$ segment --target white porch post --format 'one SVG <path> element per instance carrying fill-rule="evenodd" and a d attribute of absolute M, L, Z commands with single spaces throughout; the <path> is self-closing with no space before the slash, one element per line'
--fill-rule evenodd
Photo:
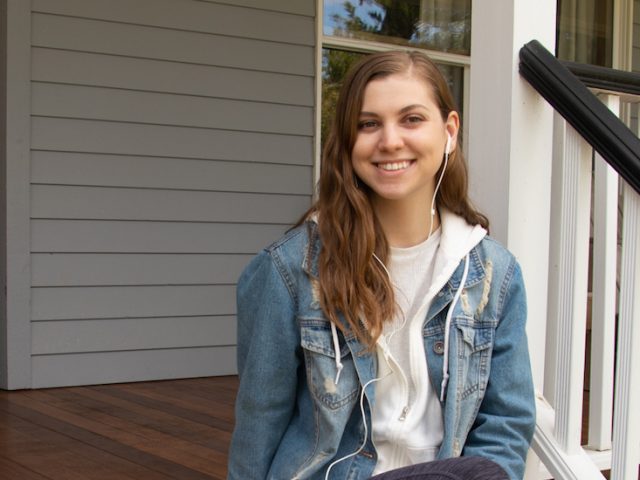
<path fill-rule="evenodd" d="M 472 199 L 490 218 L 492 235 L 505 244 L 519 258 L 525 279 L 529 308 L 528 331 L 534 377 L 538 391 L 543 390 L 549 235 L 550 186 L 552 158 L 553 118 L 551 107 L 519 76 L 518 69 L 520 48 L 530 40 L 537 39 L 551 51 L 555 51 L 556 0 L 526 1 L 472 0 L 472 40 L 469 127 L 469 159 Z"/>

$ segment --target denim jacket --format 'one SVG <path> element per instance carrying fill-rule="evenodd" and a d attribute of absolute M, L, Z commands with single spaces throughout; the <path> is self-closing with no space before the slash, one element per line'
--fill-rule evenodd
<path fill-rule="evenodd" d="M 358 480 L 370 478 L 376 463 L 376 450 L 371 438 L 371 410 L 375 401 L 376 353 L 358 341 L 345 323 L 338 333 L 339 356 L 343 367 L 336 385 L 336 348 L 330 323 L 321 310 L 316 287 L 318 254 L 321 247 L 316 225 L 307 221 L 261 252 L 245 269 L 238 283 L 238 364 L 240 383 L 236 404 L 236 423 L 230 450 L 228 479 L 233 480 L 255 480 L 324 479 L 332 462 L 329 478 Z M 464 259 L 430 305 L 422 330 L 430 381 L 438 393 L 443 379 L 443 352 L 448 350 L 448 371 L 450 376 L 442 402 L 444 436 L 438 455 L 440 459 L 463 455 L 489 458 L 502 466 L 512 479 L 521 479 L 535 423 L 534 396 L 525 331 L 526 303 L 521 271 L 514 257 L 494 240 L 486 236 L 468 253 L 468 269 L 461 301 L 454 304 L 449 337 L 449 349 L 444 348 L 446 314 L 463 276 Z"/>

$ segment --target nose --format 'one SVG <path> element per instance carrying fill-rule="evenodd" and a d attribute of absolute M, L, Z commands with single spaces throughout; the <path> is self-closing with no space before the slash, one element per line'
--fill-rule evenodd
<path fill-rule="evenodd" d="M 387 124 L 381 131 L 381 136 L 380 140 L 379 145 L 380 150 L 389 151 L 397 150 L 403 146 L 403 139 L 401 133 L 396 125 Z"/>

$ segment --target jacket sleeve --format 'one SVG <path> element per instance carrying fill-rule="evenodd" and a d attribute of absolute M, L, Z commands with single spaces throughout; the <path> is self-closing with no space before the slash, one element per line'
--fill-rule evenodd
<path fill-rule="evenodd" d="M 527 313 L 525 291 L 520 267 L 514 259 L 506 278 L 501 286 L 499 315 L 487 389 L 474 424 L 468 435 L 463 452 L 464 456 L 481 456 L 493 460 L 504 469 L 512 480 L 519 480 L 523 478 L 527 453 L 535 427 L 535 400 L 525 327 Z"/>
<path fill-rule="evenodd" d="M 238 345 L 237 358 L 240 383 L 236 401 L 236 422 L 229 453 L 228 480 L 266 480 L 275 454 L 292 415 L 295 404 L 300 341 L 295 316 L 295 291 L 284 267 L 268 251 L 263 251 L 248 266 L 239 279 L 237 290 Z"/>

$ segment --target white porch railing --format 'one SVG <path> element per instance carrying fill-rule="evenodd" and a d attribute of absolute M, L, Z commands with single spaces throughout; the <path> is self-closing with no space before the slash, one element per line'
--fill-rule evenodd
<path fill-rule="evenodd" d="M 528 466 L 526 480 L 549 478 L 585 480 L 605 478 L 599 471 L 611 469 L 610 480 L 637 480 L 640 457 L 640 195 L 617 175 L 580 135 L 558 113 L 555 118 L 549 277 L 549 295 L 545 368 L 545 390 L 538 400 L 538 420 L 532 447 L 544 466 Z M 583 410 L 585 361 L 590 355 L 589 408 Z M 612 93 L 601 98 L 610 109 L 619 115 L 621 99 Z M 591 318 L 591 350 L 587 353 L 586 346 L 587 318 Z M 618 238 L 619 208 L 622 212 L 622 236 Z M 591 286 L 591 313 L 587 313 L 590 282 Z M 583 414 L 588 420 L 588 432 L 583 432 Z M 592 270 L 589 282 L 590 249 Z"/>

